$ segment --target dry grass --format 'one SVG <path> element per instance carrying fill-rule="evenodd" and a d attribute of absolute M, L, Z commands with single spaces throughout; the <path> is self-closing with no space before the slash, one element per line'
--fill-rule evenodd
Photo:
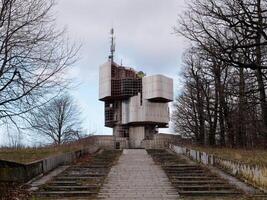
<path fill-rule="evenodd" d="M 183 200 L 266 200 L 266 198 L 264 197 L 255 197 L 239 196 L 234 196 L 232 197 L 184 197 L 180 199 Z"/>
<path fill-rule="evenodd" d="M 58 155 L 64 153 L 81 149 L 85 146 L 83 144 L 79 144 L 75 143 L 75 144 L 66 145 L 58 146 L 54 146 L 38 148 L 21 148 L 17 149 L 11 148 L 0 148 L 0 160 L 5 160 L 17 162 L 22 163 L 28 163 L 45 158 L 54 155 Z"/>
<path fill-rule="evenodd" d="M 233 160 L 240 161 L 243 163 L 252 164 L 257 164 L 267 166 L 267 150 L 259 149 L 248 149 L 250 150 L 243 149 L 223 148 L 213 148 L 209 147 L 193 146 L 188 147 L 196 150 L 203 151 L 207 153 L 227 159 Z"/>

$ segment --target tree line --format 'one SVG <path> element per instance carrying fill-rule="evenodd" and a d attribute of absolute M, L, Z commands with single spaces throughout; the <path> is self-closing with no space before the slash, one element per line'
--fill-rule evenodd
<path fill-rule="evenodd" d="M 185 137 L 193 139 L 197 144 L 210 146 L 249 147 L 267 146 L 267 98 L 266 100 L 267 70 L 267 0 L 192 0 L 188 5 L 187 10 L 178 18 L 178 24 L 175 28 L 176 33 L 185 37 L 190 40 L 191 47 L 184 53 L 184 89 L 181 95 L 178 96 L 174 107 L 173 120 L 176 131 Z"/>
<path fill-rule="evenodd" d="M 53 9 L 55 5 L 55 0 L 1 0 L 0 3 L 0 121 L 1 133 L 4 125 L 16 127 L 17 132 L 25 130 L 34 132 L 36 134 L 31 137 L 38 138 L 36 133 L 40 134 L 46 138 L 42 143 L 52 143 L 59 144 L 78 138 L 78 134 L 80 130 L 79 124 L 79 112 L 73 100 L 66 93 L 70 82 L 65 75 L 70 67 L 76 62 L 79 48 L 74 44 L 70 44 L 65 34 L 65 30 L 61 30 L 57 28 Z"/>

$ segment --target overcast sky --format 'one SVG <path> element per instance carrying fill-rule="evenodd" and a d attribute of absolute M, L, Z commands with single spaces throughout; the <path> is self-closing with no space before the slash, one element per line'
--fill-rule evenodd
<path fill-rule="evenodd" d="M 182 70 L 182 54 L 186 48 L 187 44 L 185 39 L 174 34 L 173 28 L 176 24 L 178 15 L 182 13 L 185 8 L 184 0 L 56 0 L 57 4 L 54 9 L 57 19 L 58 28 L 67 27 L 67 34 L 71 41 L 82 45 L 79 55 L 79 61 L 73 65 L 70 71 L 70 75 L 78 85 L 71 93 L 82 111 L 83 126 L 87 131 L 87 133 L 93 132 L 101 135 L 108 134 L 112 134 L 112 129 L 104 127 L 104 104 L 98 100 L 98 82 L 99 66 L 108 60 L 110 46 L 110 29 L 114 26 L 116 38 L 116 44 L 115 61 L 129 67 L 143 71 L 148 75 L 159 74 L 164 74 L 174 79 L 174 90 L 175 94 L 182 90 L 182 85 L 178 78 Z M 23 144 L 39 144 L 32 137 L 23 135 L 24 139 Z M 1 136 L 0 145 L 10 143 L 8 138 L 12 137 Z M 163 132 L 172 132 L 171 128 L 160 131 Z M 15 135 L 12 138 L 16 140 Z"/>
<path fill-rule="evenodd" d="M 109 35 L 110 28 L 114 26 L 116 38 L 116 46 L 115 61 L 136 69 L 144 71 L 147 75 L 162 74 L 172 77 L 175 81 L 175 87 L 176 93 L 180 85 L 177 78 L 181 68 L 181 59 L 185 46 L 184 39 L 173 34 L 173 26 L 176 24 L 177 16 L 184 8 L 184 0 L 80 0 L 57 0 L 58 3 L 55 9 L 59 26 L 66 26 L 70 38 L 73 42 L 82 43 L 82 48 L 79 54 L 80 60 L 72 68 L 71 75 L 80 84 L 72 93 L 83 111 L 84 128 L 91 132 L 96 132 L 96 134 L 111 134 L 111 129 L 104 127 L 104 112 L 103 103 L 98 100 L 98 73 L 99 65 L 107 61 L 110 46 Z"/>

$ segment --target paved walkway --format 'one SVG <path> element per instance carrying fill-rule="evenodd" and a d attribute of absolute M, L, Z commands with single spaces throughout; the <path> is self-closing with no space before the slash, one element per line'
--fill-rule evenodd
<path fill-rule="evenodd" d="M 161 199 L 167 200 L 180 199 L 176 191 L 172 186 L 163 170 L 155 164 L 150 155 L 147 154 L 146 150 L 140 149 L 125 149 L 118 162 L 111 170 L 98 196 L 100 199 L 117 200 L 121 199 L 126 200 L 138 199 L 139 200 L 157 200 Z"/>

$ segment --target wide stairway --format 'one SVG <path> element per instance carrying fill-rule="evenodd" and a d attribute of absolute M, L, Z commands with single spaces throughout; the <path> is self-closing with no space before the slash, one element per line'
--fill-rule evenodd
<path fill-rule="evenodd" d="M 233 186 L 226 181 L 219 177 L 215 174 L 211 173 L 207 168 L 205 168 L 198 164 L 191 163 L 186 159 L 175 154 L 170 153 L 166 150 L 148 150 L 148 152 L 153 158 L 156 163 L 162 166 L 163 169 L 169 178 L 172 184 L 177 190 L 181 196 L 215 196 L 222 197 L 232 195 L 240 195 L 240 191 L 239 191 Z"/>
<path fill-rule="evenodd" d="M 40 196 L 41 197 L 47 199 L 60 199 L 63 197 L 75 197 L 75 199 L 79 199 L 82 197 L 86 199 L 94 199 L 98 193 L 103 183 L 111 168 L 121 154 L 121 151 L 113 150 L 105 150 L 93 156 L 88 156 L 83 158 L 75 164 L 70 167 L 57 176 L 46 184 L 41 187 L 34 195 L 38 200 Z"/>
<path fill-rule="evenodd" d="M 118 162 L 111 170 L 109 174 L 106 179 L 104 184 L 98 195 L 98 199 L 119 200 L 129 200 L 133 199 L 146 200 L 148 199 L 153 200 L 163 199 L 167 200 L 174 199 L 178 199 L 179 195 L 175 189 L 171 184 L 168 178 L 160 166 L 156 165 L 151 158 L 144 149 L 125 149 Z"/>

